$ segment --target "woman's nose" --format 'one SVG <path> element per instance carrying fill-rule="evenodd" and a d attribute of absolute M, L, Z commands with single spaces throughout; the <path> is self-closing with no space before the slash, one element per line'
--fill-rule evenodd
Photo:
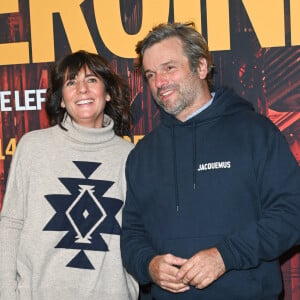
<path fill-rule="evenodd" d="M 81 93 L 85 93 L 87 90 L 87 86 L 85 82 L 81 81 L 79 81 L 78 84 L 77 89 L 78 87 L 78 92 Z"/>

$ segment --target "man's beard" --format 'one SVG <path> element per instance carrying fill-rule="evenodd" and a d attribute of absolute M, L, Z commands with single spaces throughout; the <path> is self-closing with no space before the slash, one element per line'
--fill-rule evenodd
<path fill-rule="evenodd" d="M 175 116 L 182 112 L 184 109 L 193 104 L 201 87 L 201 84 L 199 84 L 199 79 L 196 74 L 191 72 L 189 77 L 185 80 L 181 86 L 176 83 L 170 84 L 162 88 L 158 88 L 156 93 L 157 94 L 153 96 L 157 104 L 161 107 L 168 113 Z M 171 105 L 166 105 L 168 104 L 168 100 L 164 103 L 159 96 L 164 90 L 170 90 L 174 91 L 178 93 L 177 97 Z"/>
<path fill-rule="evenodd" d="M 175 116 L 179 113 L 184 109 L 185 109 L 187 105 L 182 97 L 182 96 L 179 90 L 179 85 L 177 84 L 172 84 L 162 88 L 161 88 L 157 90 L 157 94 L 154 98 L 157 104 L 161 107 L 168 113 Z M 159 94 L 165 90 L 169 90 L 167 89 L 171 89 L 178 92 L 179 93 L 179 97 L 170 107 L 168 104 L 168 100 L 165 102 L 164 102 L 159 98 Z"/>

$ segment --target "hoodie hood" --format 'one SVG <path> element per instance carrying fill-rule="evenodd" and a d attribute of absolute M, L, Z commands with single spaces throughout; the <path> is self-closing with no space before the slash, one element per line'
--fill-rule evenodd
<path fill-rule="evenodd" d="M 168 127 L 172 127 L 178 125 L 190 125 L 194 123 L 199 123 L 212 121 L 215 119 L 228 115 L 234 114 L 246 110 L 250 111 L 254 111 L 253 105 L 249 102 L 240 97 L 239 95 L 235 94 L 233 90 L 229 88 L 220 88 L 216 90 L 213 102 L 209 107 L 197 115 L 185 122 L 182 122 L 174 116 L 167 113 L 160 107 L 161 119 L 163 124 Z"/>
<path fill-rule="evenodd" d="M 191 158 L 193 167 L 192 176 L 193 180 L 192 184 L 194 191 L 196 188 L 197 152 L 198 152 L 197 145 L 197 139 L 202 139 L 197 134 L 197 127 L 209 122 L 213 122 L 224 116 L 235 114 L 244 111 L 254 111 L 253 105 L 236 94 L 235 94 L 233 90 L 229 88 L 221 88 L 216 90 L 213 102 L 209 107 L 192 118 L 183 123 L 174 116 L 167 113 L 161 108 L 160 108 L 162 124 L 171 129 L 172 143 L 172 149 L 173 173 L 175 193 L 175 199 L 176 211 L 179 212 L 180 206 L 178 192 L 178 174 L 176 162 L 177 160 L 176 133 L 175 135 L 176 127 L 184 127 L 188 128 L 190 127 L 193 132 L 192 137 L 192 143 L 193 153 Z"/>

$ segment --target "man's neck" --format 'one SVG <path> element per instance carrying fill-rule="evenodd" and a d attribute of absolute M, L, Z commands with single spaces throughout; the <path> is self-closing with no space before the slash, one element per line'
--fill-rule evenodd
<path fill-rule="evenodd" d="M 182 111 L 178 114 L 177 113 L 176 118 L 182 122 L 183 122 L 190 118 L 190 116 L 192 116 L 200 112 L 205 109 L 211 104 L 212 100 L 212 95 L 209 93 L 205 95 L 205 98 L 200 101 L 194 102 L 193 105 L 187 107 Z"/>
<path fill-rule="evenodd" d="M 195 111 L 191 114 L 186 117 L 185 121 L 186 121 L 192 118 L 200 113 L 206 109 L 212 104 L 214 97 L 215 93 L 212 93 L 211 95 L 211 99 L 204 105 L 202 107 Z"/>

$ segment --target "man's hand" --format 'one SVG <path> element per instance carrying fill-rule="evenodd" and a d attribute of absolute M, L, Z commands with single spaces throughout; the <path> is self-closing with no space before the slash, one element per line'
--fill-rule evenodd
<path fill-rule="evenodd" d="M 222 258 L 217 248 L 212 248 L 200 251 L 193 256 L 184 263 L 181 267 L 176 276 L 176 280 L 180 281 L 184 284 L 188 285 L 189 284 L 199 289 L 203 289 L 209 285 L 225 273 L 225 266 Z"/>
<path fill-rule="evenodd" d="M 167 254 L 163 255 L 155 256 L 151 261 L 149 265 L 149 271 L 152 278 L 154 282 L 162 288 L 171 292 L 175 293 L 184 292 L 188 290 L 189 286 L 183 283 L 182 280 L 177 280 L 176 275 L 178 272 L 178 267 L 182 266 L 187 260 L 179 257 L 177 257 L 171 254 Z"/>

